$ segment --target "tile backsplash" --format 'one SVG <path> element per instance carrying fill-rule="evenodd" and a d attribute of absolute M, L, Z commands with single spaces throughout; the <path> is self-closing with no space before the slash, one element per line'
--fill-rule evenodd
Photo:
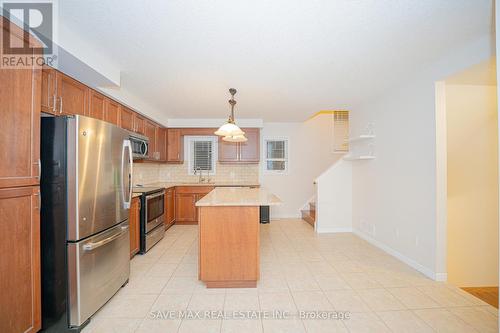
<path fill-rule="evenodd" d="M 168 182 L 197 182 L 199 176 L 195 175 L 189 175 L 188 170 L 187 161 L 183 164 L 158 164 L 138 163 L 134 164 L 133 175 L 133 180 L 134 184 L 144 184 L 161 181 Z M 210 176 L 211 180 L 215 182 L 229 182 L 233 181 L 255 183 L 259 182 L 259 164 L 223 164 L 217 163 L 215 175 Z"/>

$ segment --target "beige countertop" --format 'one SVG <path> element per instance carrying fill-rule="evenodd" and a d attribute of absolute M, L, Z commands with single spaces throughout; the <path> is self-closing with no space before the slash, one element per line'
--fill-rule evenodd
<path fill-rule="evenodd" d="M 196 202 L 196 206 L 200 207 L 211 206 L 265 206 L 278 205 L 283 202 L 275 195 L 263 188 L 235 187 L 217 187 L 200 200 Z"/>
<path fill-rule="evenodd" d="M 141 193 L 132 193 L 132 198 L 138 197 L 142 195 Z"/>
<path fill-rule="evenodd" d="M 144 184 L 145 187 L 160 187 L 169 188 L 179 186 L 202 186 L 207 187 L 205 186 L 212 187 L 258 187 L 261 185 L 257 183 L 240 182 L 238 181 L 234 181 L 230 182 L 217 182 L 209 183 L 187 182 L 156 182 L 152 183 Z"/>

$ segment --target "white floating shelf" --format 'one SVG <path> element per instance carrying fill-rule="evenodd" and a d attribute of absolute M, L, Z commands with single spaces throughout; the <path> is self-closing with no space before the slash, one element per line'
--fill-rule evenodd
<path fill-rule="evenodd" d="M 344 160 L 348 161 L 365 160 L 372 160 L 376 158 L 375 156 L 369 155 L 364 155 L 360 156 L 346 156 L 345 155 Z"/>
<path fill-rule="evenodd" d="M 357 137 L 349 138 L 348 140 L 350 143 L 355 142 L 363 141 L 373 139 L 377 136 L 373 135 L 370 135 L 366 134 L 365 135 L 361 135 Z"/>

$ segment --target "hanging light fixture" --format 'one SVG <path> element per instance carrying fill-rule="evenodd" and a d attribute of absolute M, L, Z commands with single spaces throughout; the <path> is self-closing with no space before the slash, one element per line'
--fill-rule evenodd
<path fill-rule="evenodd" d="M 231 106 L 231 112 L 228 121 L 217 130 L 214 134 L 220 136 L 222 136 L 224 141 L 231 142 L 247 142 L 247 138 L 244 136 L 245 132 L 240 129 L 235 123 L 234 116 L 234 107 L 237 103 L 234 99 L 234 95 L 237 93 L 236 89 L 232 88 L 229 91 L 231 95 L 231 99 L 228 101 Z"/>

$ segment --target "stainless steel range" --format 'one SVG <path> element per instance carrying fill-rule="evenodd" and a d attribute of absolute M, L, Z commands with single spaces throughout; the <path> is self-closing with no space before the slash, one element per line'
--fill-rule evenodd
<path fill-rule="evenodd" d="M 129 210 L 132 192 L 132 151 L 128 132 L 109 123 L 81 116 L 43 117 L 41 123 L 41 158 L 42 166 L 41 189 L 42 198 L 41 221 L 42 285 L 42 328 L 48 332 L 76 332 L 86 325 L 93 314 L 103 305 L 128 281 L 130 265 L 129 258 Z"/>
<path fill-rule="evenodd" d="M 158 187 L 147 187 L 137 186 L 133 188 L 133 193 L 141 193 L 140 234 L 140 253 L 143 254 L 150 250 L 150 249 L 164 237 L 165 231 L 165 218 L 164 214 L 165 210 L 165 193 L 164 188 Z"/>

